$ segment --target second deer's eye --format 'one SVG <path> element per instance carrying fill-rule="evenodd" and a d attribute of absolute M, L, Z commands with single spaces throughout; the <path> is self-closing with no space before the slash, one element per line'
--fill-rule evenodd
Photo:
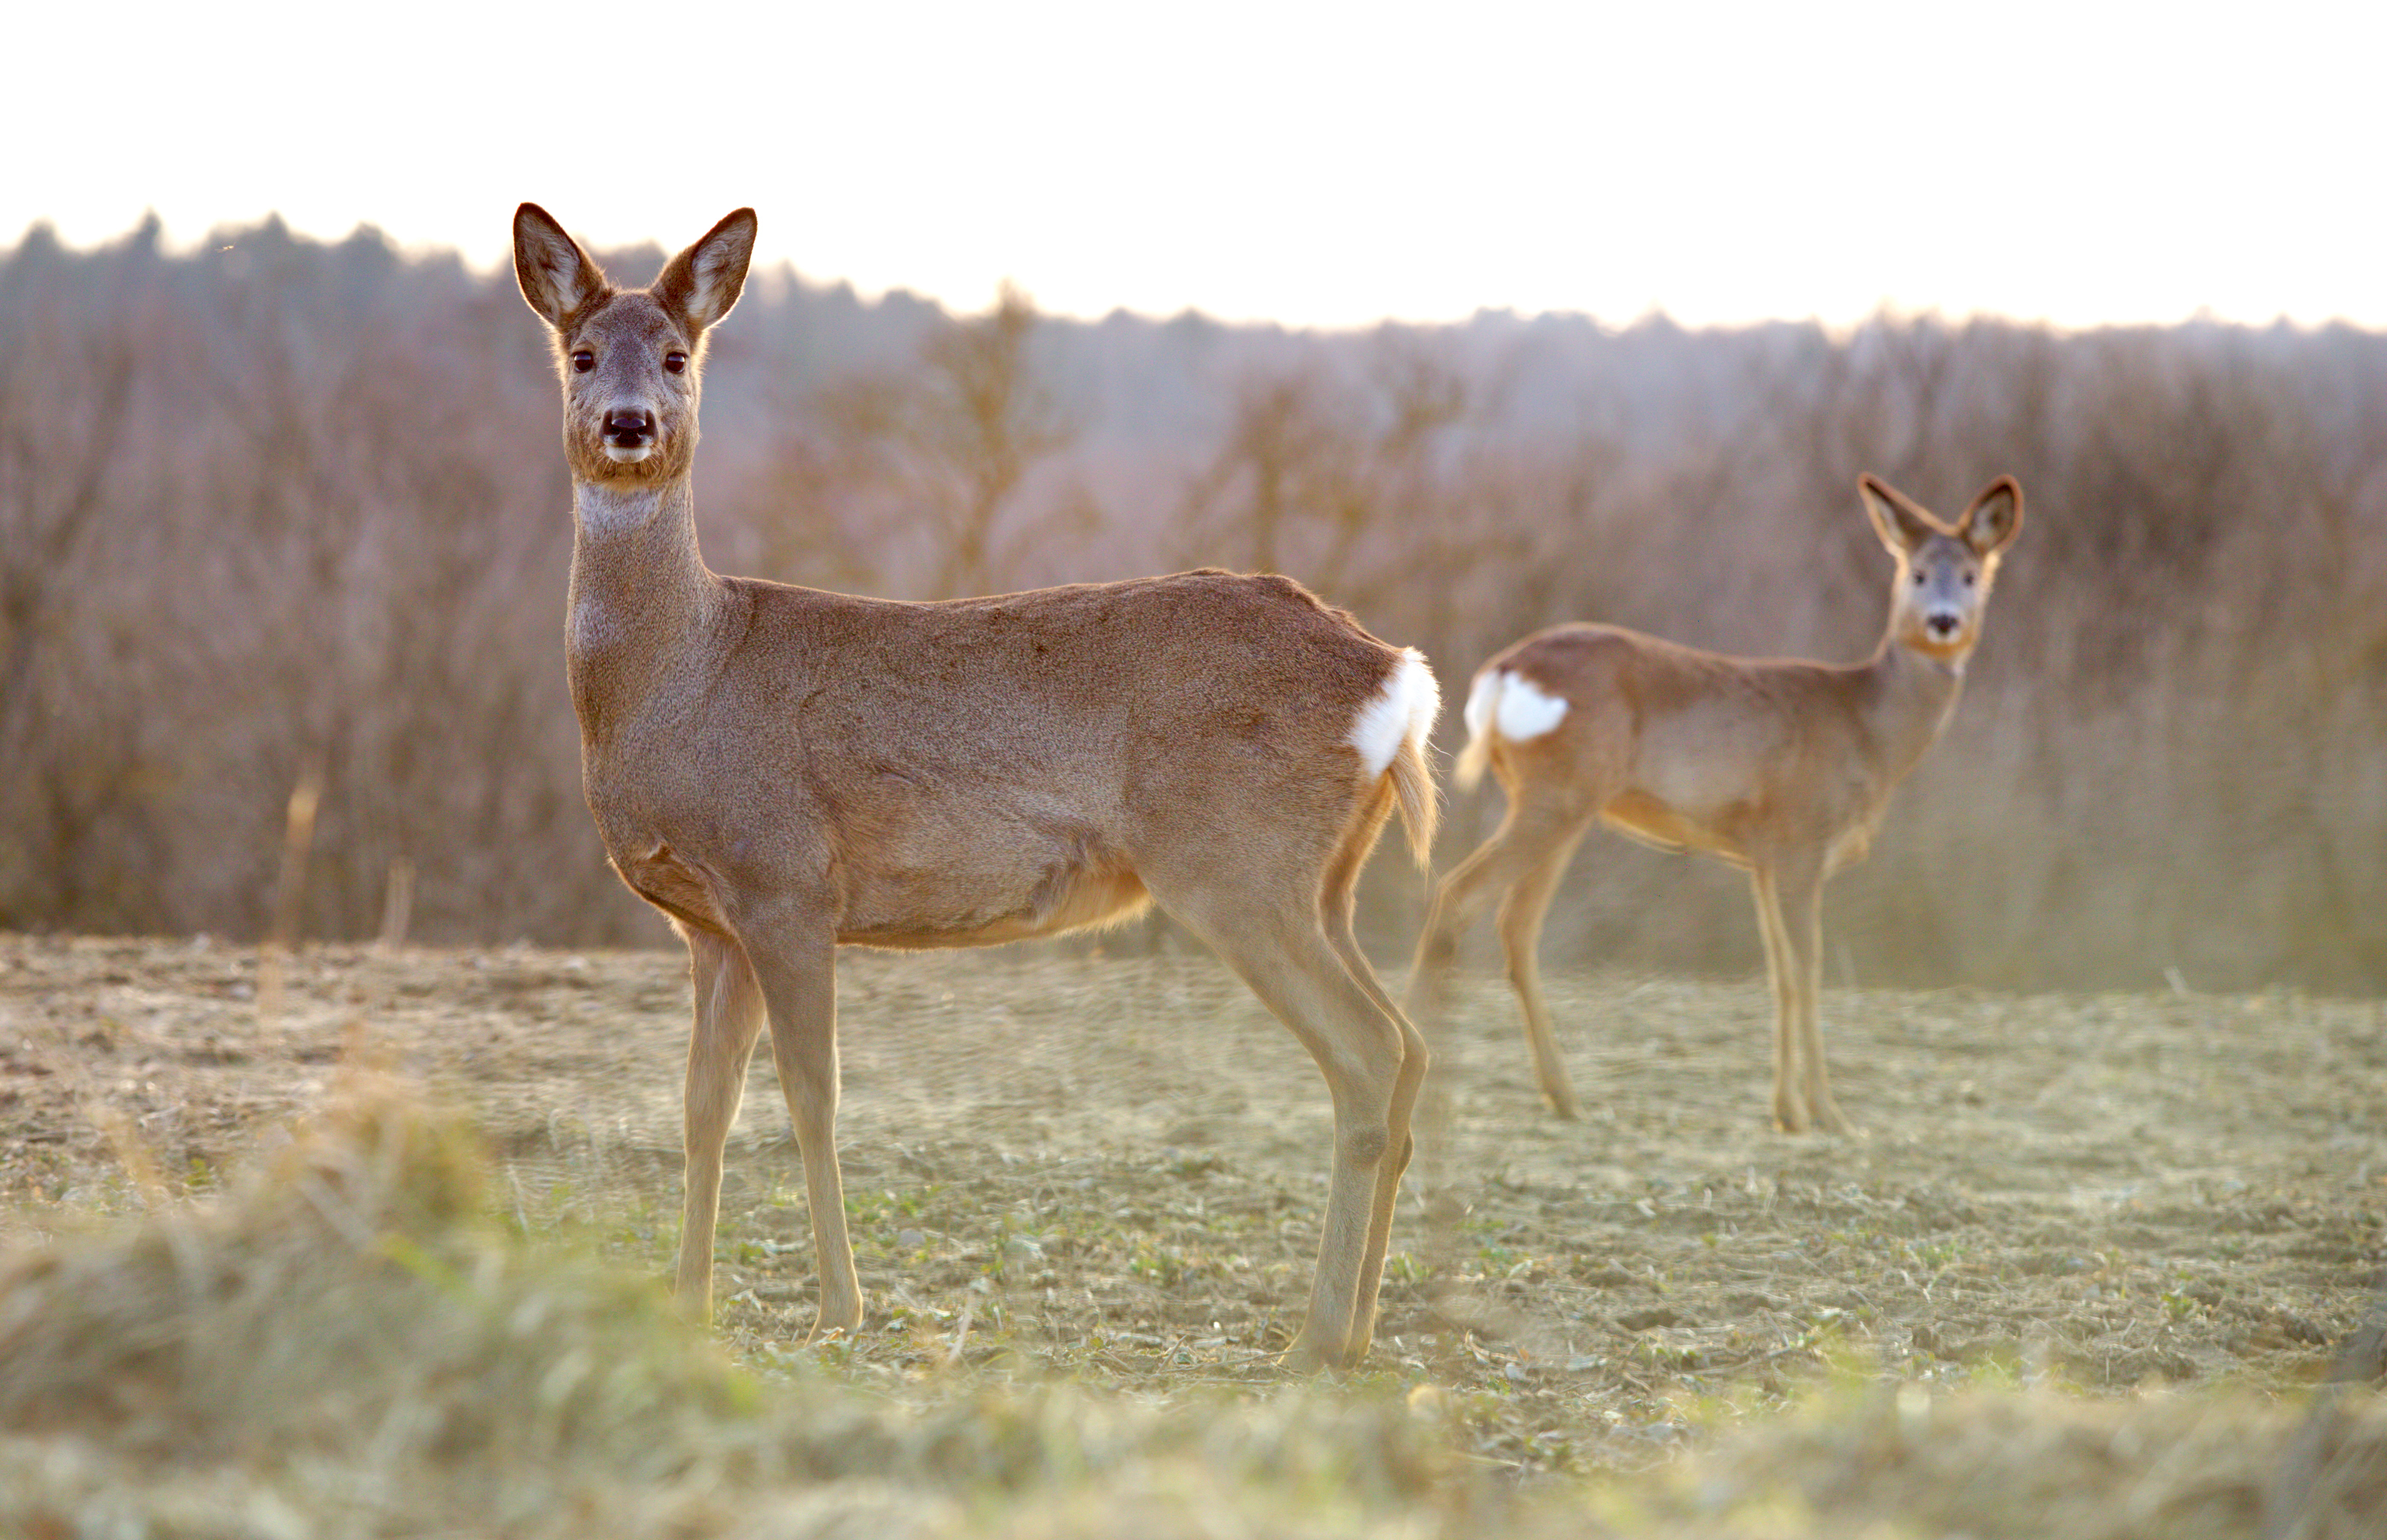
<path fill-rule="evenodd" d="M 592 351 L 586 349 L 579 349 L 571 354 L 571 363 L 575 372 L 585 373 L 592 371 L 595 365 L 595 359 Z"/>
<path fill-rule="evenodd" d="M 685 353 L 677 351 L 667 352 L 663 360 L 663 367 L 666 372 L 673 374 L 679 374 L 685 372 L 688 360 Z"/>

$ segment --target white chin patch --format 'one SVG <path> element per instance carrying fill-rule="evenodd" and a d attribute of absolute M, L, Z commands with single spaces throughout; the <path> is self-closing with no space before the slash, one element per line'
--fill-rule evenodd
<path fill-rule="evenodd" d="M 1500 737 L 1511 742 L 1523 742 L 1555 730 L 1571 707 L 1566 698 L 1547 692 L 1523 675 L 1503 671 L 1494 720 Z"/>
<path fill-rule="evenodd" d="M 604 448 L 607 458 L 617 463 L 631 464 L 642 461 L 651 453 L 652 446 L 626 448 L 607 444 Z"/>
<path fill-rule="evenodd" d="M 1370 780 L 1384 774 L 1406 742 L 1423 742 L 1431 734 L 1440 702 L 1438 686 L 1421 653 L 1404 648 L 1402 661 L 1361 711 L 1345 740 L 1359 753 L 1366 774 Z"/>

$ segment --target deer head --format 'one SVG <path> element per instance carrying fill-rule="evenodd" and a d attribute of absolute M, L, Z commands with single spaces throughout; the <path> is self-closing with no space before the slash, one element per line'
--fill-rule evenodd
<path fill-rule="evenodd" d="M 737 303 L 748 271 L 758 221 L 751 208 L 739 208 L 668 262 L 650 288 L 617 289 L 590 257 L 543 208 L 524 202 L 514 217 L 514 269 L 524 298 L 554 335 L 564 398 L 564 438 L 568 463 L 575 481 L 613 486 L 659 483 L 688 474 L 697 440 L 700 372 L 705 335 Z"/>
<path fill-rule="evenodd" d="M 2023 508 L 2022 490 L 2013 476 L 2001 476 L 1978 494 L 1952 525 L 1944 523 L 1885 482 L 1868 473 L 1860 478 L 1860 493 L 1880 539 L 1898 561 L 1892 589 L 1890 634 L 1899 644 L 1943 663 L 1959 664 L 1977 643 L 1986 605 L 2002 553 L 2020 528 Z"/>

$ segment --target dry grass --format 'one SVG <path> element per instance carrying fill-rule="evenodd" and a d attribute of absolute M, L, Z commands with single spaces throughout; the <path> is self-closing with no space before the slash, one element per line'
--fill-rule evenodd
<path fill-rule="evenodd" d="M 1721 1441 L 1641 1476 L 1527 1482 L 1460 1451 L 1457 1399 L 1432 1386 L 1285 1382 L 1152 1396 L 1097 1392 L 1003 1357 L 973 1369 L 930 1368 L 866 1386 L 826 1355 L 768 1377 L 741 1370 L 671 1315 L 651 1282 L 515 1233 L 484 1206 L 482 1163 L 471 1132 L 377 1075 L 347 1071 L 322 1117 L 213 1198 L 177 1202 L 20 1249 L 0 1266 L 0 1533 L 32 1536 L 578 1535 L 1170 1537 L 1536 1534 L 2192 1536 L 2254 1534 L 2283 1471 L 2311 1472 L 2287 1494 L 2310 1540 L 2379 1534 L 2387 1522 L 2387 1407 L 2365 1395 L 2305 1418 L 2296 1407 L 2230 1390 L 2089 1402 L 2043 1391 L 1933 1394 L 1844 1373 L 1787 1412 L 1715 1406 L 1690 1416 Z"/>
<path fill-rule="evenodd" d="M 469 1132 L 373 1077 L 349 1076 L 328 1117 L 216 1200 L 179 1205 L 19 1252 L 0 1279 L 0 1533 L 267 1535 L 464 1534 L 854 1535 L 1106 1533 L 1132 1514 L 1136 1529 L 1168 1534 L 1221 1483 L 1250 1489 L 1251 1525 L 1201 1534 L 1354 1534 L 1432 1496 L 1459 1465 L 1398 1401 L 1350 1402 L 1302 1390 L 1257 1403 L 1157 1405 L 1088 1395 L 1065 1384 L 1012 1386 L 1004 1375 L 928 1378 L 890 1397 L 810 1368 L 765 1385 L 678 1322 L 648 1281 L 515 1239 L 481 1206 L 481 1167 Z"/>
<path fill-rule="evenodd" d="M 2374 1398 L 2330 1405 L 2309 1419 L 2304 1408 L 2241 1393 L 2152 1394 L 2117 1401 L 2089 1401 L 2051 1393 L 1974 1393 L 1937 1399 L 1919 1386 L 1849 1385 L 1773 1422 L 1749 1428 L 1637 1490 L 1612 1494 L 1601 1506 L 1619 1530 L 1749 1540 L 1828 1535 L 1960 1535 L 2070 1540 L 2200 1540 L 2263 1534 L 2304 1540 L 2350 1540 L 2387 1533 L 2387 1407 Z"/>
<path fill-rule="evenodd" d="M 480 1164 L 468 1132 L 369 1079 L 352 1079 L 326 1119 L 211 1203 L 165 1207 L 135 1221 L 21 1254 L 0 1278 L 0 1420 L 32 1445 L 19 1448 L 19 1527 L 37 1530 L 50 1474 L 71 1493 L 93 1472 L 177 1494 L 249 1471 L 258 1503 L 282 1503 L 375 1533 L 387 1521 L 481 1516 L 511 1532 L 569 1509 L 562 1499 L 592 1496 L 591 1476 L 635 1490 L 687 1475 L 714 1425 L 752 1395 L 723 1358 L 673 1331 L 650 1288 L 600 1267 L 524 1252 L 484 1217 Z"/>

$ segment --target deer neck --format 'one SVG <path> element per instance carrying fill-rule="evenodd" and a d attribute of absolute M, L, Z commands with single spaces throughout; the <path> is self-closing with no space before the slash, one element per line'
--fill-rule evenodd
<path fill-rule="evenodd" d="M 1861 706 L 1887 785 L 1903 778 L 1932 747 L 1952 715 L 1963 684 L 1964 659 L 1935 657 L 1902 642 L 1893 628 L 1863 669 L 1865 687 Z"/>
<path fill-rule="evenodd" d="M 653 485 L 625 488 L 575 479 L 575 533 L 567 631 L 567 668 L 585 738 L 599 738 L 651 698 L 677 665 L 701 650 L 722 597 L 722 584 L 701 561 L 695 530 L 691 479 L 684 475 Z"/>

